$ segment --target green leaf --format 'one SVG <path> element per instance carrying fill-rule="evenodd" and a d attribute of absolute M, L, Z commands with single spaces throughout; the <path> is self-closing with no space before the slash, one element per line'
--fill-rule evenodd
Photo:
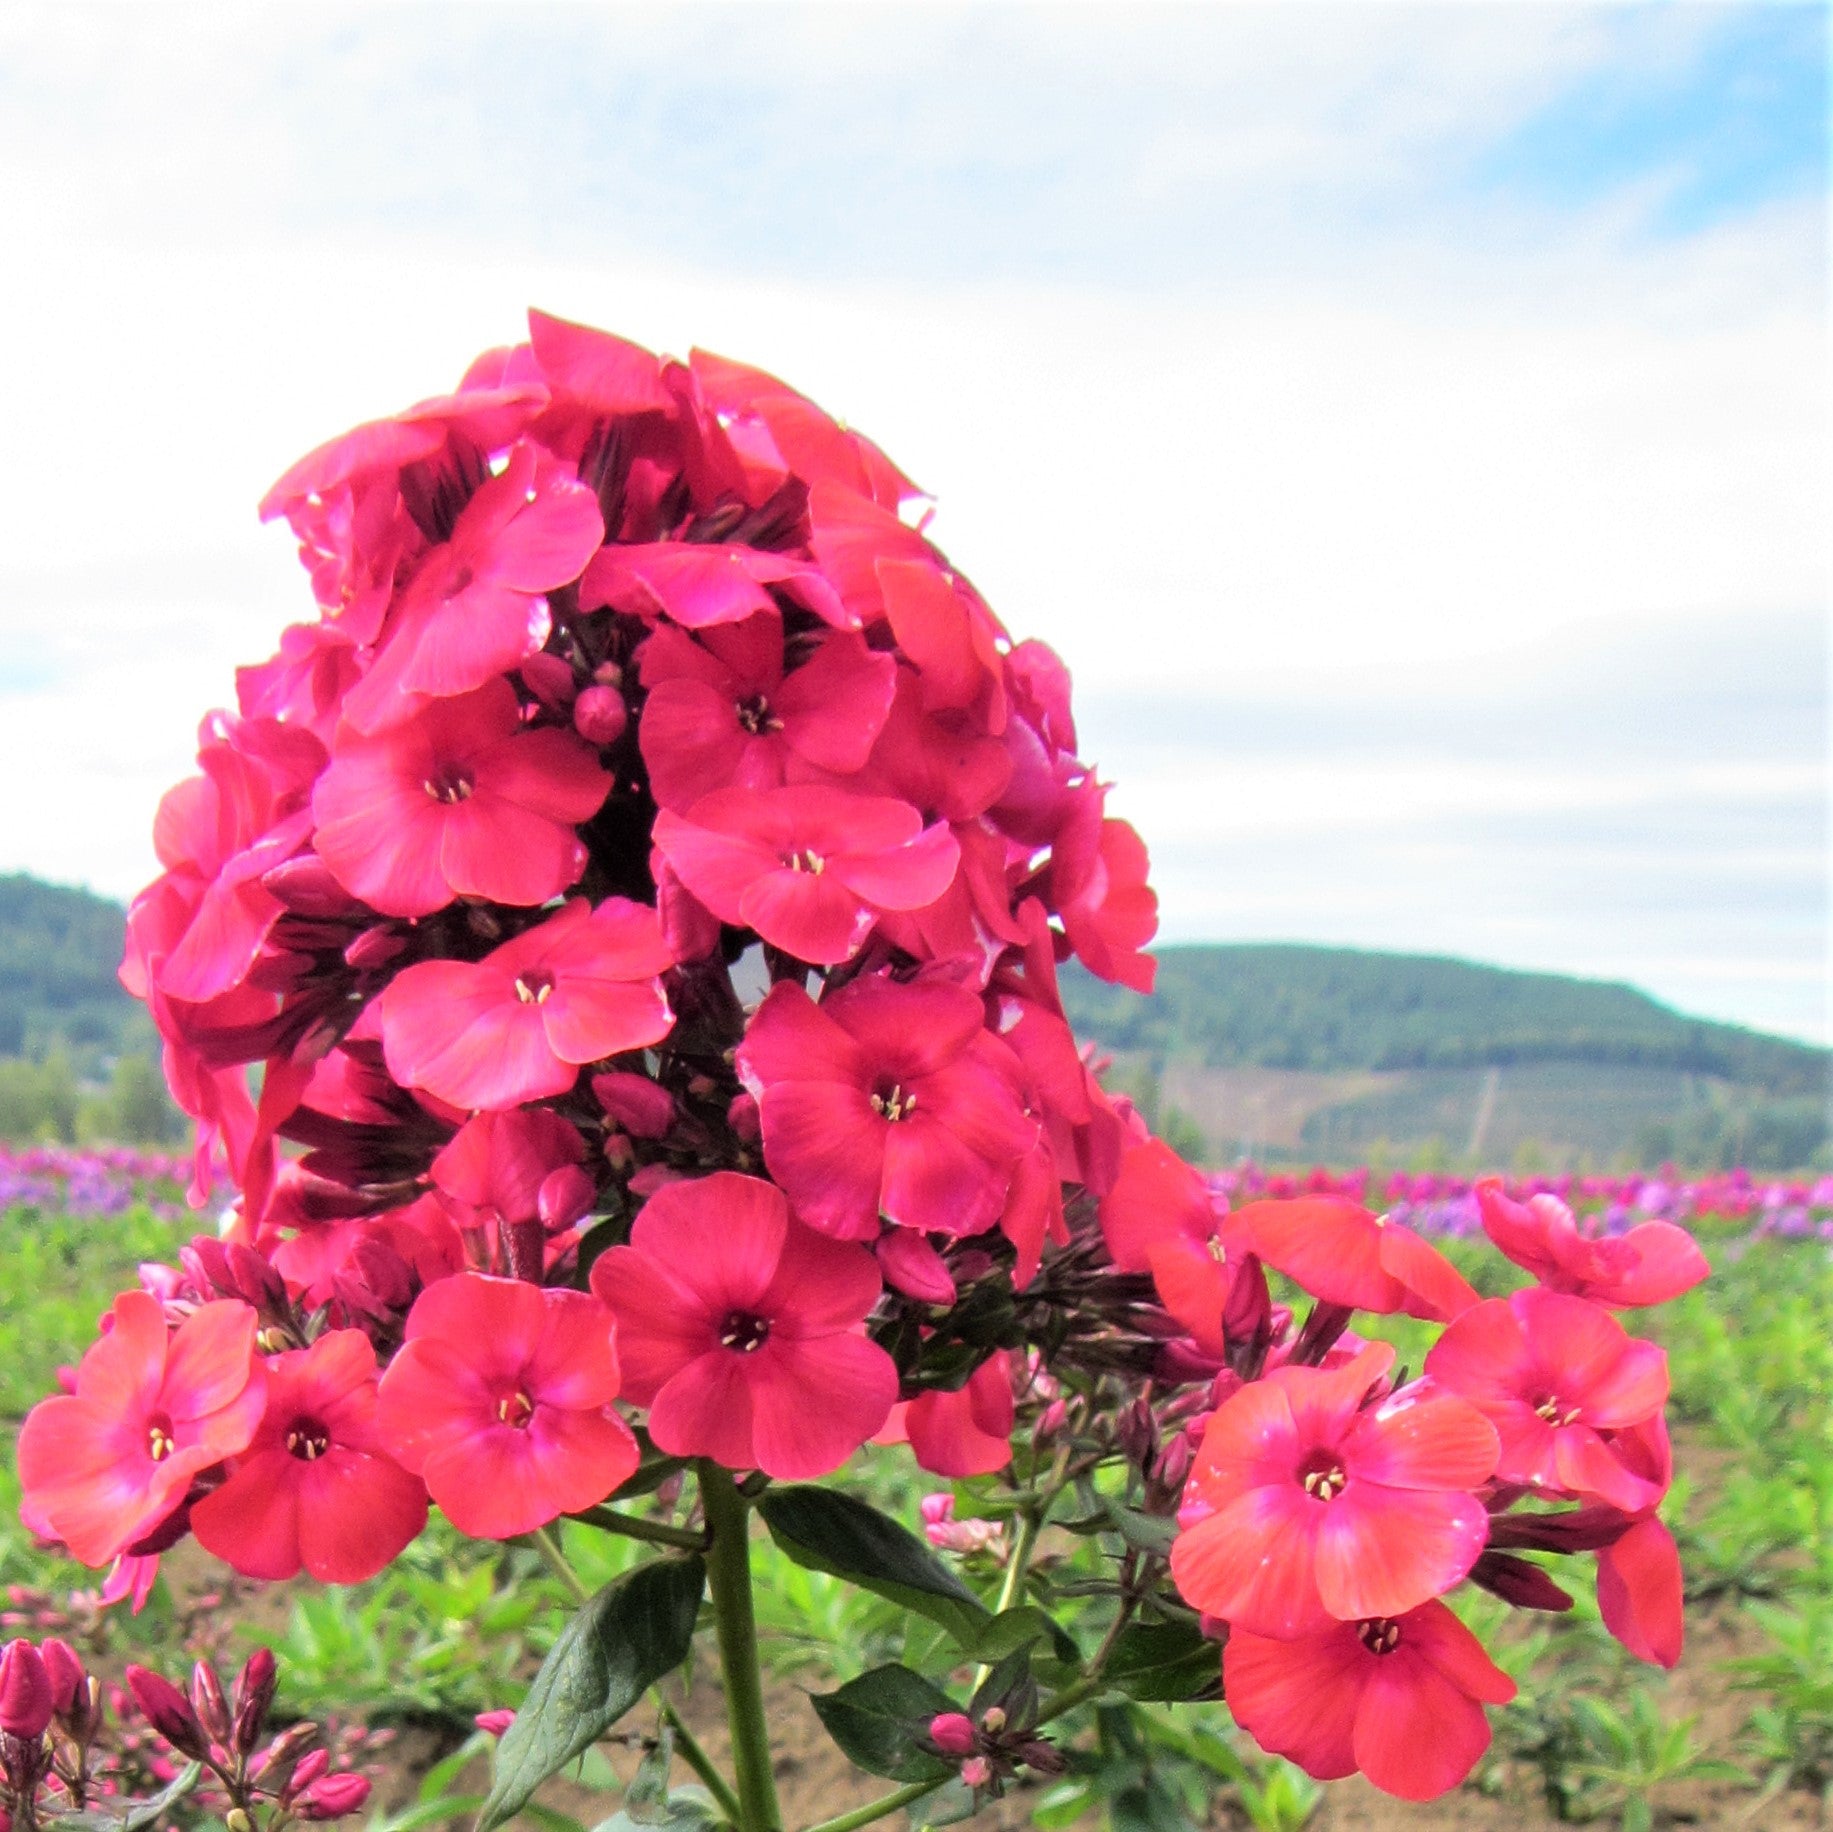
<path fill-rule="evenodd" d="M 1201 1635 L 1194 1625 L 1177 1622 L 1131 1624 L 1119 1637 L 1104 1672 L 1107 1683 L 1138 1702 L 1181 1702 L 1220 1695 L 1220 1654 L 1216 1644 Z"/>
<path fill-rule="evenodd" d="M 945 1827 L 975 1816 L 983 1803 L 979 1795 L 956 1777 L 909 1809 L 912 1825 L 924 1829 Z"/>
<path fill-rule="evenodd" d="M 799 1486 L 769 1490 L 756 1505 L 777 1545 L 797 1564 L 837 1575 L 941 1624 L 960 1642 L 970 1641 L 989 1619 L 989 1612 L 962 1580 L 939 1561 L 924 1544 L 895 1521 L 858 1499 L 831 1489 Z"/>
<path fill-rule="evenodd" d="M 478 1823 L 478 1832 L 487 1832 L 518 1812 L 541 1783 L 590 1746 L 640 1699 L 649 1686 L 682 1663 L 689 1651 L 705 1581 L 704 1563 L 698 1556 L 662 1558 L 637 1567 L 604 1588 L 571 1619 L 550 1651 L 514 1721 L 498 1745 L 493 1784 Z"/>
<path fill-rule="evenodd" d="M 1146 1515 L 1108 1498 L 1105 1504 L 1105 1511 L 1113 1529 L 1119 1533 L 1127 1545 L 1136 1550 L 1160 1556 L 1168 1555 L 1178 1530 L 1176 1521 L 1170 1518 Z"/>
<path fill-rule="evenodd" d="M 1039 1799 L 1032 1813 L 1033 1823 L 1045 1832 L 1061 1832 L 1081 1818 L 1096 1804 L 1097 1797 L 1086 1781 L 1069 1780 L 1055 1784 Z"/>
<path fill-rule="evenodd" d="M 908 1668 L 893 1664 L 874 1668 L 830 1693 L 811 1695 L 811 1703 L 833 1740 L 854 1764 L 867 1772 L 902 1782 L 943 1780 L 951 1773 L 951 1765 L 919 1742 L 933 1716 L 956 1709 L 948 1697 L 926 1678 Z"/>
<path fill-rule="evenodd" d="M 962 1651 L 976 1661 L 991 1664 L 1017 1648 L 1047 1640 L 1059 1661 L 1078 1664 L 1079 1652 L 1073 1638 L 1043 1610 L 1035 1605 L 1020 1605 L 1006 1610 L 988 1620 Z"/>

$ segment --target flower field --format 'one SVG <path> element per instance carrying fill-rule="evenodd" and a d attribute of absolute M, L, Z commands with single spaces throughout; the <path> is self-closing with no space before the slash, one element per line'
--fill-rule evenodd
<path fill-rule="evenodd" d="M 1681 1545 L 1688 1603 L 1686 1653 L 1671 1674 L 1633 1660 L 1604 1630 L 1585 1586 L 1569 1613 L 1526 1615 L 1465 1591 L 1456 1604 L 1521 1691 L 1491 1714 L 1495 1739 L 1468 1784 L 1426 1809 L 1390 1801 L 1359 1780 L 1320 1786 L 1234 1729 L 1222 1704 L 1164 1705 L 1180 1688 L 1143 1673 L 1106 1702 L 1072 1709 L 1066 1773 L 1029 1774 L 972 1824 L 1141 1828 L 1554 1824 L 1813 1824 L 1833 1770 L 1833 1184 L 1659 1175 L 1510 1185 L 1516 1198 L 1553 1187 L 1603 1239 L 1653 1217 L 1682 1223 L 1707 1250 L 1714 1276 L 1668 1306 L 1625 1321 L 1668 1351 L 1678 1475 L 1663 1510 Z M 573 1608 L 567 1585 L 529 1539 L 470 1540 L 439 1520 L 371 1582 L 340 1588 L 250 1582 L 194 1552 L 169 1560 L 142 1611 L 99 1602 L 96 1574 L 37 1547 L 16 1521 L 10 1440 L 27 1409 L 92 1341 L 95 1318 L 143 1261 L 169 1260 L 198 1224 L 179 1198 L 189 1162 L 119 1151 L 0 1151 L 0 1407 L 8 1440 L 0 1544 L 7 1634 L 62 1635 L 104 1679 L 107 1707 L 125 1717 L 147 1786 L 173 1773 L 119 1676 L 136 1659 L 175 1673 L 200 1656 L 231 1673 L 257 1644 L 275 1648 L 283 1677 L 275 1717 L 327 1720 L 340 1763 L 375 1780 L 366 1818 L 373 1828 L 462 1824 L 481 1802 L 488 1737 L 476 1717 L 515 1707 Z M 779 1786 L 791 1824 L 834 1815 L 871 1796 L 807 1702 L 890 1660 L 934 1664 L 939 1631 L 926 1614 L 791 1560 L 760 1539 L 757 1601 L 767 1703 L 779 1743 Z M 1012 1500 L 1024 1469 L 940 1484 L 889 1448 L 851 1465 L 842 1485 L 923 1536 L 978 1597 L 998 1602 L 1016 1531 Z M 1318 1171 L 1294 1176 L 1239 1165 L 1213 1178 L 1229 1204 L 1323 1192 L 1367 1201 L 1430 1235 L 1487 1297 L 1520 1281 L 1483 1246 L 1474 1190 L 1459 1178 Z M 587 1797 L 637 1774 L 664 1721 L 641 1709 L 536 1797 L 523 1822 L 561 1832 L 596 1823 Z M 595 1589 L 633 1563 L 637 1545 L 565 1523 L 560 1535 L 574 1574 Z M 1128 1553 L 1123 1533 L 1066 1536 L 1036 1554 L 1061 1586 Z M 720 1697 L 705 1669 L 667 1683 L 687 1731 L 721 1754 Z M 1416 1364 L 1429 1334 L 1401 1316 L 1375 1323 Z M 213 1823 L 188 1802 L 170 1823 Z"/>

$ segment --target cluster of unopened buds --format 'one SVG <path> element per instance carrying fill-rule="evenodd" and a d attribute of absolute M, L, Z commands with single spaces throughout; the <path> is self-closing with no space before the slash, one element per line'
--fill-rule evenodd
<path fill-rule="evenodd" d="M 188 1694 L 159 1675 L 130 1663 L 124 1687 L 105 1688 L 66 1641 L 53 1637 L 36 1644 L 19 1637 L 0 1650 L 0 1832 L 30 1832 L 53 1827 L 99 1803 L 126 1809 L 141 1806 L 140 1790 L 151 1788 L 166 1811 L 188 1796 L 207 1773 L 199 1798 L 221 1813 L 230 1832 L 278 1832 L 290 1822 L 337 1820 L 359 1811 L 368 1800 L 372 1784 L 360 1773 L 335 1767 L 317 1725 L 301 1721 L 270 1735 L 269 1724 L 278 1678 L 274 1656 L 264 1647 L 250 1655 L 229 1693 L 208 1661 L 196 1663 Z M 142 1727 L 163 1747 L 161 1753 L 143 1749 Z"/>
<path fill-rule="evenodd" d="M 174 1095 L 197 1122 L 196 1200 L 225 1164 L 238 1194 L 226 1226 L 119 1298 L 64 1391 L 35 1407 L 18 1441 L 27 1522 L 140 1600 L 164 1551 L 187 1534 L 249 1577 L 355 1583 L 387 1566 L 439 1510 L 464 1534 L 507 1540 L 573 1516 L 717 1561 L 770 1484 L 830 1477 L 868 1443 L 905 1443 L 923 1469 L 958 1480 L 1004 1471 L 1018 1441 L 1060 1473 L 1020 1534 L 925 1515 L 930 1541 L 1001 1560 L 1008 1599 L 1022 1594 L 1042 1507 L 1115 1467 L 1138 1473 L 1143 1516 L 1184 1525 L 1171 1559 L 1129 1553 L 1122 1609 L 1091 1668 L 1046 1710 L 1091 1694 L 1131 1612 L 1229 1625 L 1225 1670 L 1240 1722 L 1321 1774 L 1363 1769 L 1403 1793 L 1464 1772 L 1474 1732 L 1440 1735 L 1429 1771 L 1395 1761 L 1390 1705 L 1319 1732 L 1316 1699 L 1347 1711 L 1358 1660 L 1442 1726 L 1504 1685 L 1436 1599 L 1466 1578 L 1535 1607 L 1559 1595 L 1522 1549 L 1594 1546 L 1613 1628 L 1662 1658 L 1672 1545 L 1652 1512 L 1668 1480 L 1659 1353 L 1625 1338 L 1607 1310 L 1677 1290 L 1668 1238 L 1589 1241 L 1542 1205 L 1491 1228 L 1544 1288 L 1488 1305 L 1420 1238 L 1339 1197 L 1227 1205 L 1105 1086 L 1063 1016 L 1061 962 L 1145 991 L 1156 912 L 1144 848 L 1078 751 L 1066 668 L 1042 643 L 1014 640 L 928 537 L 920 494 L 874 445 L 768 375 L 698 352 L 685 364 L 538 313 L 527 343 L 482 356 L 454 392 L 342 436 L 293 467 L 263 504 L 297 536 L 319 611 L 237 679 L 237 708 L 204 721 L 197 776 L 167 794 L 154 835 L 164 872 L 131 907 L 123 979 L 153 1010 Z M 1009 1700 L 968 1712 L 978 1786 L 1050 1760 Z M 1447 1323 L 1420 1381 L 1346 1332 L 1357 1309 Z M 602 1505 L 693 1469 L 701 1526 L 635 1521 Z M 770 1824 L 767 1765 L 746 1756 L 744 1827 Z M 1303 1321 L 1272 1299 L 1270 1267 L 1314 1300 Z M 734 1691 L 734 1745 L 759 1727 Z"/>

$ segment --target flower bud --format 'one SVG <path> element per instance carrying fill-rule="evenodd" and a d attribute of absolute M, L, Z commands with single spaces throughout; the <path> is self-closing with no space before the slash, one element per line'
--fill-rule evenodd
<path fill-rule="evenodd" d="M 980 1727 L 987 1736 L 996 1737 L 1003 1733 L 1007 1725 L 1007 1715 L 1004 1709 L 997 1705 L 991 1705 L 982 1714 Z"/>
<path fill-rule="evenodd" d="M 476 1727 L 494 1738 L 502 1737 L 514 1721 L 515 1715 L 513 1710 L 506 1708 L 498 1708 L 477 1714 L 474 1719 Z"/>
<path fill-rule="evenodd" d="M 289 1801 L 328 1774 L 331 1757 L 323 1747 L 311 1749 L 300 1758 L 281 1791 L 282 1801 Z"/>
<path fill-rule="evenodd" d="M 1148 1466 L 1156 1450 L 1158 1438 L 1157 1429 L 1149 1404 L 1142 1398 L 1133 1402 L 1122 1411 L 1117 1426 L 1117 1436 L 1121 1449 L 1131 1463 L 1143 1469 Z"/>
<path fill-rule="evenodd" d="M 292 1725 L 272 1742 L 252 1770 L 254 1780 L 272 1788 L 289 1780 L 295 1765 L 310 1750 L 320 1735 L 318 1726 L 308 1722 Z"/>
<path fill-rule="evenodd" d="M 344 1772 L 326 1776 L 314 1783 L 294 1804 L 294 1811 L 303 1819 L 316 1821 L 333 1820 L 355 1813 L 367 1802 L 372 1786 L 367 1778 L 356 1773 Z"/>
<path fill-rule="evenodd" d="M 1013 1746 L 1012 1754 L 1035 1772 L 1042 1775 L 1062 1774 L 1068 1767 L 1068 1758 L 1054 1745 L 1043 1738 L 1032 1738 Z"/>
<path fill-rule="evenodd" d="M 613 686 L 595 685 L 582 690 L 573 704 L 573 720 L 575 729 L 586 742 L 602 747 L 616 743 L 623 735 L 628 723 L 628 708 L 622 694 Z"/>
<path fill-rule="evenodd" d="M 276 1657 L 268 1647 L 258 1646 L 251 1652 L 238 1677 L 235 1692 L 234 1743 L 237 1749 L 244 1752 L 251 1750 L 260 1733 L 277 1689 L 278 1673 Z"/>
<path fill-rule="evenodd" d="M 200 1660 L 194 1666 L 189 1698 L 195 1715 L 214 1743 L 227 1745 L 230 1734 L 230 1717 L 228 1705 L 218 1677 L 208 1662 Z"/>
<path fill-rule="evenodd" d="M 977 1789 L 988 1785 L 992 1778 L 992 1765 L 986 1756 L 974 1756 L 963 1763 L 960 1772 L 961 1779 L 967 1786 Z"/>
<path fill-rule="evenodd" d="M 41 1642 L 40 1651 L 51 1686 L 54 1714 L 68 1719 L 86 1693 L 86 1675 L 80 1659 L 66 1641 L 53 1637 Z"/>
<path fill-rule="evenodd" d="M 253 1822 L 246 1811 L 239 1806 L 231 1808 L 225 1815 L 224 1822 L 228 1832 L 254 1832 Z"/>
<path fill-rule="evenodd" d="M 1068 1406 L 1061 1398 L 1050 1401 L 1039 1416 L 1035 1436 L 1040 1447 L 1049 1445 L 1057 1439 L 1068 1424 Z"/>
<path fill-rule="evenodd" d="M 0 1730 L 26 1742 L 35 1742 L 45 1731 L 55 1710 L 53 1684 L 40 1651 L 24 1638 L 17 1638 L 0 1651 Z"/>
<path fill-rule="evenodd" d="M 157 1735 L 187 1757 L 201 1758 L 207 1753 L 209 1741 L 184 1695 L 170 1681 L 140 1666 L 130 1664 L 125 1670 L 125 1678 L 138 1708 Z"/>
<path fill-rule="evenodd" d="M 607 1116 L 634 1137 L 650 1140 L 664 1138 L 676 1120 L 676 1107 L 672 1095 L 649 1077 L 627 1071 L 608 1071 L 593 1077 L 591 1084 L 594 1095 Z"/>
<path fill-rule="evenodd" d="M 408 946 L 406 938 L 394 926 L 383 924 L 367 929 L 348 944 L 343 955 L 346 965 L 358 971 L 368 971 L 380 969 L 401 956 Z"/>
<path fill-rule="evenodd" d="M 934 1715 L 927 1730 L 930 1740 L 941 1753 L 952 1756 L 968 1756 L 974 1750 L 976 1742 L 974 1727 L 964 1714 L 952 1711 Z"/>
<path fill-rule="evenodd" d="M 523 683 L 538 702 L 551 713 L 565 714 L 572 705 L 577 687 L 572 665 L 562 657 L 544 651 L 528 657 L 520 665 L 518 671 Z"/>
<path fill-rule="evenodd" d="M 542 1226 L 550 1232 L 560 1232 L 589 1214 L 596 1199 L 597 1189 L 593 1179 L 581 1166 L 569 1164 L 557 1167 L 542 1180 L 537 1195 L 537 1213 Z"/>
<path fill-rule="evenodd" d="M 759 1106 L 755 1097 L 748 1093 L 740 1093 L 730 1104 L 727 1114 L 727 1123 L 738 1138 L 748 1144 L 756 1144 L 761 1136 L 761 1122 Z"/>

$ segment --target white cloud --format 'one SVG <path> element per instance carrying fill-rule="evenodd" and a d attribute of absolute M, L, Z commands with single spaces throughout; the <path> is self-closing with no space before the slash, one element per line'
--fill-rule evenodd
<path fill-rule="evenodd" d="M 1156 295 L 1131 276 L 847 283 L 617 256 L 615 236 L 555 255 L 592 176 L 541 162 L 578 154 L 570 126 L 480 117 L 472 62 L 501 37 L 503 15 L 472 8 L 435 56 L 430 11 L 407 5 L 329 20 L 216 11 L 171 34 L 129 12 L 47 14 L 0 30 L 0 98 L 38 95 L 0 134 L 0 198 L 17 285 L 0 295 L 0 337 L 14 354 L 0 482 L 0 772 L 28 786 L 0 827 L 0 861 L 127 893 L 152 871 L 148 831 L 156 796 L 186 765 L 197 718 L 309 603 L 283 531 L 256 528 L 251 504 L 292 457 L 343 427 L 447 386 L 480 347 L 514 338 L 532 302 L 680 351 L 695 341 L 777 370 L 875 437 L 941 498 L 937 534 L 1018 632 L 1052 640 L 1084 683 L 1091 745 L 1160 855 L 1168 930 L 1440 947 L 1579 971 L 1625 973 L 1714 1011 L 1814 1031 L 1820 942 L 1810 922 L 1763 920 L 1781 873 L 1795 912 L 1812 889 L 1823 754 L 1798 721 L 1789 748 L 1722 741 L 1628 756 L 1601 711 L 1596 744 L 1560 755 L 1520 738 L 1594 666 L 1644 673 L 1636 718 L 1660 722 L 1664 657 L 1768 613 L 1810 614 L 1826 602 L 1828 410 L 1816 213 L 1782 205 L 1664 244 L 1627 235 L 1633 206 L 1548 218 L 1384 220 L 1341 245 L 1242 247 L 1237 285 Z M 1205 107 L 1169 107 L 1125 183 L 1282 227 L 1317 188 L 1403 200 L 1435 149 L 1469 144 L 1602 60 L 1671 57 L 1691 18 L 1659 31 L 1597 11 L 1489 9 L 1463 17 L 1353 8 L 1323 34 L 1265 10 L 1222 20 L 1187 11 Z M 837 90 L 903 56 L 917 86 L 1003 46 L 1123 97 L 1178 78 L 1143 35 L 1067 11 L 1061 33 L 925 11 L 896 30 L 827 13 L 738 26 L 727 64 Z M 1042 171 L 1059 143 L 1029 117 L 990 126 L 982 89 L 926 105 L 914 153 L 888 129 L 870 145 L 914 170 L 956 138 L 992 172 Z M 1581 846 L 1570 868 L 1617 901 L 1603 918 L 1558 894 L 1559 849 L 1533 821 L 1649 823 L 1662 907 L 1641 904 Z M 621 69 L 667 61 L 732 17 L 691 9 L 679 19 L 631 13 Z M 1262 705 L 1319 726 L 1317 756 L 1234 746 L 1224 710 Z M 1174 750 L 1111 705 L 1217 708 L 1214 735 Z M 1530 843 L 1544 883 L 1484 913 L 1459 892 Z M 1433 738 L 1433 706 L 1483 706 L 1513 760 L 1472 758 L 1467 733 Z M 424 232 L 390 233 L 353 190 L 367 164 L 383 197 L 432 196 Z M 1418 707 L 1414 741 L 1342 745 L 1369 707 Z M 1728 668 L 1723 725 L 1764 720 L 1771 703 Z M 554 224 L 503 227 L 543 175 L 558 189 Z M 1781 836 L 1742 841 L 1733 823 L 1780 810 Z M 708 126 L 703 165 L 752 157 Z"/>

